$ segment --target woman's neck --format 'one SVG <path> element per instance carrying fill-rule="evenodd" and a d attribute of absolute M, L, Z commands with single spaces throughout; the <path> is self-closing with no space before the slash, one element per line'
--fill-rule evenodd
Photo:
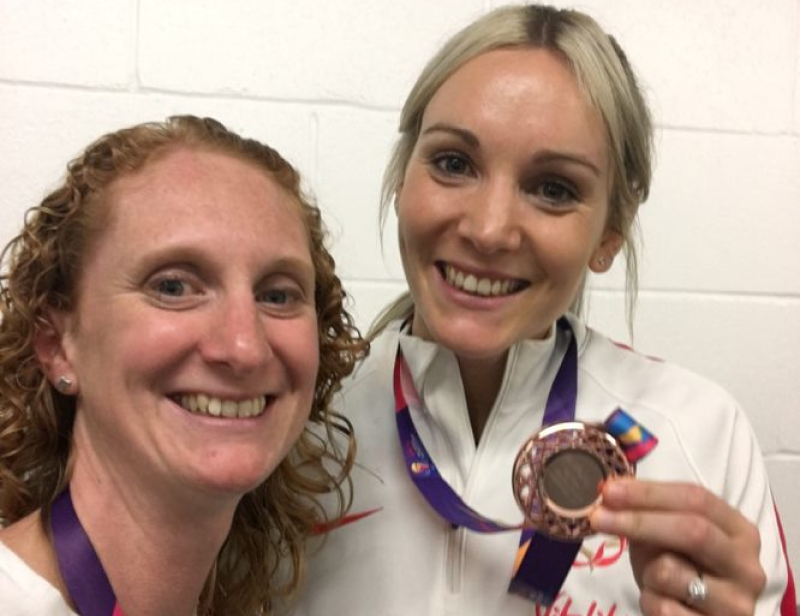
<path fill-rule="evenodd" d="M 456 354 L 463 386 L 469 418 L 475 443 L 479 442 L 500 389 L 503 380 L 508 350 L 495 357 L 475 359 L 466 357 Z M 411 317 L 410 334 L 426 340 L 435 340 L 420 314 L 414 313 Z"/>
<path fill-rule="evenodd" d="M 498 396 L 503 380 L 508 352 L 505 352 L 502 356 L 488 360 L 476 360 L 459 357 L 458 361 L 471 425 L 475 443 L 479 442 L 489 416 Z"/>
<path fill-rule="evenodd" d="M 101 561 L 123 611 L 138 616 L 189 616 L 195 613 L 198 599 L 221 546 L 229 533 L 236 501 L 225 507 L 209 507 L 200 502 L 180 502 L 172 495 L 142 490 L 142 483 L 134 485 L 102 472 L 98 473 L 97 465 L 76 460 L 70 487 L 75 510 Z"/>

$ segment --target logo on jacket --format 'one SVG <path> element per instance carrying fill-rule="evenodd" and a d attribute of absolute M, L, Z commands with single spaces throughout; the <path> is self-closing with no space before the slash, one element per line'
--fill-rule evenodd
<path fill-rule="evenodd" d="M 618 561 L 623 555 L 627 548 L 627 539 L 623 537 L 601 536 L 601 540 L 598 545 L 591 545 L 595 542 L 588 541 L 584 541 L 578 556 L 573 564 L 573 568 L 583 568 L 588 567 L 591 569 L 609 567 Z"/>

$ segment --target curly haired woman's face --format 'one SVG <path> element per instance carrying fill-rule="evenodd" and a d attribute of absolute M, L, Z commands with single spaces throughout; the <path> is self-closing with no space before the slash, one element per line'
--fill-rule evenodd
<path fill-rule="evenodd" d="M 313 268 L 306 231 L 296 201 L 257 167 L 222 154 L 182 149 L 157 160 L 135 174 L 121 178 L 110 188 L 110 221 L 84 261 L 75 310 L 56 318 L 61 337 L 51 362 L 53 374 L 74 375 L 79 397 L 74 433 L 75 474 L 82 470 L 128 483 L 147 482 L 169 490 L 240 495 L 262 482 L 289 451 L 305 425 L 312 403 L 319 358 Z"/>

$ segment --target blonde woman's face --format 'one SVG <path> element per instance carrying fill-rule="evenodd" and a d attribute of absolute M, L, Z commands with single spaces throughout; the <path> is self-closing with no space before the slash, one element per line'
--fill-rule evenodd
<path fill-rule="evenodd" d="M 518 49 L 490 51 L 466 63 L 441 86 L 425 110 L 419 138 L 412 153 L 397 199 L 400 251 L 415 306 L 413 332 L 450 348 L 463 358 L 496 359 L 520 339 L 542 337 L 569 307 L 588 268 L 603 272 L 619 247 L 619 237 L 606 229 L 610 183 L 606 136 L 601 119 L 580 90 L 574 75 L 558 57 L 545 50 Z M 602 266 L 597 258 L 602 256 L 608 259 Z"/>

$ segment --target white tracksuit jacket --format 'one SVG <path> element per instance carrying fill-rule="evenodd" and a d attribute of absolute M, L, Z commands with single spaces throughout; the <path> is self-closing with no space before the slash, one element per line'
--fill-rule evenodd
<path fill-rule="evenodd" d="M 371 353 L 343 388 L 342 409 L 354 424 L 358 446 L 352 514 L 380 507 L 377 513 L 330 532 L 310 562 L 308 583 L 293 614 L 307 616 L 524 616 L 631 616 L 639 613 L 637 590 L 624 541 L 607 535 L 587 538 L 556 602 L 548 609 L 506 592 L 519 539 L 518 531 L 489 536 L 451 527 L 432 510 L 408 477 L 397 435 L 392 384 L 393 363 L 399 338 L 416 386 L 426 404 L 427 412 L 412 415 L 419 434 L 444 478 L 467 503 L 482 514 L 507 523 L 522 522 L 511 488 L 512 465 L 522 441 L 539 429 L 548 393 L 566 347 L 566 335 L 555 328 L 547 340 L 521 342 L 511 349 L 501 390 L 477 447 L 474 442 L 455 356 L 437 345 L 399 333 L 399 322 L 376 338 Z M 600 423 L 619 405 L 660 439 L 657 448 L 638 464 L 637 477 L 650 480 L 697 482 L 722 497 L 759 525 L 762 540 L 761 561 L 769 582 L 758 604 L 757 616 L 781 614 L 781 602 L 792 586 L 763 460 L 746 416 L 729 394 L 709 381 L 683 369 L 624 349 L 569 317 L 577 339 L 579 358 L 577 420 Z"/>

